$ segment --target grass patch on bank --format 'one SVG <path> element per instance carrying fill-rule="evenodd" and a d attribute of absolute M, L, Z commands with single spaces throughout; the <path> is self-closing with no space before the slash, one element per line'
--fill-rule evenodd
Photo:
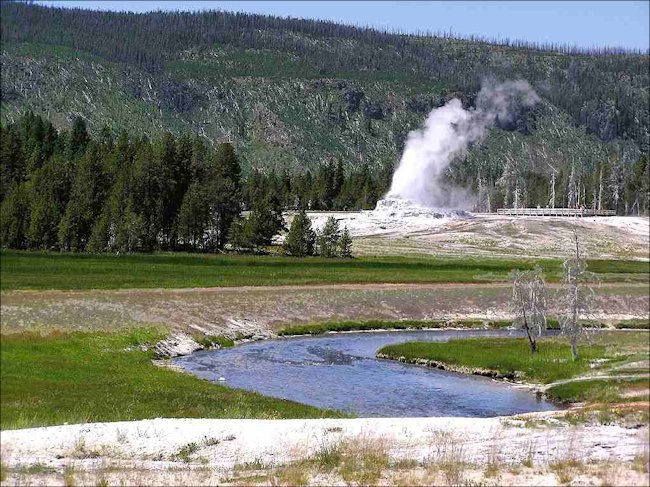
<path fill-rule="evenodd" d="M 140 344 L 150 344 L 162 337 L 160 331 L 153 329 L 137 329 L 119 333 L 75 333 L 44 336 L 33 334 L 3 335 L 0 340 L 0 377 L 2 385 L 0 399 L 0 429 L 11 429 L 70 423 L 147 419 L 159 417 L 209 418 L 302 418 L 341 417 L 343 414 L 211 383 L 189 375 L 154 366 L 151 362 L 151 353 L 137 349 Z"/>
<path fill-rule="evenodd" d="M 377 352 L 394 359 L 403 357 L 408 361 L 419 359 L 431 360 L 469 369 L 486 369 L 496 371 L 506 376 L 523 374 L 523 379 L 530 382 L 547 383 L 578 376 L 592 369 L 593 363 L 597 360 L 602 360 L 600 367 L 605 368 L 628 361 L 648 359 L 648 335 L 646 331 L 622 333 L 613 332 L 593 332 L 589 342 L 579 345 L 579 357 L 577 361 L 572 360 L 570 347 L 565 339 L 559 338 L 543 338 L 538 341 L 539 351 L 535 354 L 531 354 L 528 340 L 524 338 L 473 338 L 452 340 L 440 343 L 428 342 L 408 342 L 384 347 Z"/>
<path fill-rule="evenodd" d="M 330 332 L 409 330 L 449 328 L 486 329 L 493 329 L 506 328 L 512 326 L 512 320 L 456 319 L 458 320 L 401 320 L 397 321 L 383 320 L 368 320 L 328 321 L 286 326 L 277 331 L 278 336 L 319 335 Z M 618 329 L 648 329 L 648 322 L 643 320 L 629 320 L 612 325 Z M 593 329 L 606 328 L 611 326 L 598 321 L 588 320 L 584 322 L 584 327 Z M 555 318 L 547 318 L 547 329 L 552 330 L 560 330 L 559 320 Z"/>
<path fill-rule="evenodd" d="M 561 260 L 453 259 L 390 257 L 368 257 L 351 259 L 298 258 L 271 256 L 169 253 L 116 255 L 103 255 L 13 251 L 0 251 L 0 289 L 4 291 L 23 289 L 62 289 L 167 288 L 362 283 L 423 283 L 454 282 L 461 283 L 509 281 L 511 269 L 530 269 L 537 263 L 543 267 L 549 283 L 561 280 L 562 269 Z M 648 282 L 649 264 L 644 261 L 589 261 L 589 269 L 600 274 L 604 282 Z"/>
<path fill-rule="evenodd" d="M 633 319 L 631 320 L 627 320 L 619 322 L 614 325 L 616 329 L 637 329 L 650 330 L 650 319 Z"/>
<path fill-rule="evenodd" d="M 384 330 L 409 330 L 447 328 L 451 327 L 466 328 L 497 328 L 510 326 L 513 322 L 506 320 L 493 321 L 487 320 L 468 320 L 403 320 L 397 321 L 375 320 L 353 321 L 332 321 L 289 326 L 281 329 L 276 333 L 280 336 L 309 335 L 318 335 L 330 332 Z"/>
<path fill-rule="evenodd" d="M 636 378 L 604 379 L 583 380 L 560 384 L 550 387 L 546 392 L 547 397 L 555 401 L 564 403 L 583 402 L 593 403 L 598 402 L 613 403 L 611 402 L 648 401 L 648 394 L 647 392 L 650 387 L 650 380 L 647 376 Z M 636 391 L 640 394 L 624 395 Z"/>

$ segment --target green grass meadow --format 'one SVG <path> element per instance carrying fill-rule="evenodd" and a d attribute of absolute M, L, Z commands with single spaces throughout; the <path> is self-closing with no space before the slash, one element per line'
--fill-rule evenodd
<path fill-rule="evenodd" d="M 301 418 L 342 417 L 341 413 L 323 410 L 313 407 L 214 384 L 190 375 L 155 366 L 151 362 L 151 352 L 143 352 L 138 347 L 142 344 L 151 344 L 164 335 L 160 331 L 153 329 L 138 329 L 120 333 L 76 333 L 45 336 L 27 334 L 2 336 L 0 360 L 1 370 L 0 429 L 12 429 L 71 423 L 133 420 L 163 417 L 206 418 Z"/>
<path fill-rule="evenodd" d="M 38 290 L 55 289 L 65 290 L 80 289 L 169 288 L 363 283 L 454 283 L 507 282 L 512 269 L 531 268 L 536 262 L 544 268 L 549 283 L 561 280 L 562 268 L 560 260 L 542 260 L 538 261 L 494 259 L 450 259 L 391 257 L 368 257 L 351 259 L 297 258 L 268 255 L 228 255 L 171 253 L 116 255 L 71 254 L 36 252 L 1 251 L 0 256 L 0 290 L 5 291 L 24 289 Z M 648 282 L 649 263 L 633 261 L 589 261 L 590 270 L 599 273 L 605 282 Z"/>
<path fill-rule="evenodd" d="M 404 357 L 408 360 L 423 359 L 432 360 L 463 367 L 487 369 L 500 372 L 505 375 L 512 375 L 516 372 L 523 372 L 525 381 L 545 384 L 581 375 L 591 370 L 591 363 L 598 359 L 606 359 L 607 366 L 619 364 L 627 360 L 648 360 L 648 335 L 646 331 L 622 333 L 612 332 L 595 332 L 589 342 L 581 343 L 579 347 L 579 359 L 572 360 L 570 347 L 566 339 L 558 338 L 543 338 L 538 341 L 538 352 L 533 355 L 530 351 L 530 346 L 527 338 L 473 338 L 452 340 L 443 343 L 423 342 L 409 342 L 384 347 L 378 351 L 392 358 Z"/>

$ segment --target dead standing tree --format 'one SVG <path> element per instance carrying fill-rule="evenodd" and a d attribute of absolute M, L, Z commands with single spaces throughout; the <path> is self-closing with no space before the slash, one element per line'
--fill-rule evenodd
<path fill-rule="evenodd" d="M 587 264 L 580 252 L 580 246 L 577 232 L 574 227 L 575 255 L 565 260 L 563 265 L 564 271 L 564 286 L 566 294 L 565 310 L 560 319 L 560 325 L 562 334 L 568 337 L 572 348 L 572 356 L 575 361 L 578 357 L 577 341 L 584 332 L 581 322 L 581 317 L 589 316 L 594 293 L 591 283 L 598 282 L 597 274 L 587 271 Z"/>
<path fill-rule="evenodd" d="M 545 284 L 542 268 L 536 266 L 533 270 L 525 271 L 514 270 L 513 275 L 513 306 L 515 314 L 514 326 L 525 331 L 529 340 L 532 354 L 537 352 L 537 340 L 543 333 L 547 326 L 546 315 L 546 307 Z"/>

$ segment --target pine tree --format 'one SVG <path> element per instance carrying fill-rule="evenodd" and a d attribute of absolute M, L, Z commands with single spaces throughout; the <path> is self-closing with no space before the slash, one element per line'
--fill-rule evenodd
<path fill-rule="evenodd" d="M 22 249 L 27 248 L 28 242 L 28 232 L 30 220 L 30 216 L 29 183 L 25 182 L 14 186 L 2 203 L 0 210 L 0 243 L 11 248 Z"/>
<path fill-rule="evenodd" d="M 151 144 L 146 139 L 141 141 L 135 155 L 133 165 L 134 205 L 135 209 L 142 219 L 142 231 L 141 242 L 143 250 L 148 251 L 156 249 L 159 244 L 159 238 L 162 230 L 163 204 L 162 194 L 164 186 L 164 171 L 158 158 L 154 156 Z"/>
<path fill-rule="evenodd" d="M 210 240 L 212 249 L 223 250 L 228 238 L 228 232 L 234 220 L 239 214 L 241 210 L 241 169 L 234 148 L 231 144 L 226 143 L 219 146 L 212 160 L 211 165 L 207 173 L 207 178 L 204 204 L 209 207 Z"/>
<path fill-rule="evenodd" d="M 283 248 L 286 254 L 299 257 L 314 255 L 316 235 L 311 226 L 311 221 L 304 210 L 299 210 L 294 216 L 288 233 L 284 243 Z"/>
<path fill-rule="evenodd" d="M 59 228 L 59 243 L 64 250 L 83 251 L 91 235 L 93 225 L 101 210 L 105 197 L 107 188 L 105 183 L 100 148 L 94 143 L 90 143 L 78 166 L 65 214 L 62 219 Z"/>
<path fill-rule="evenodd" d="M 204 248 L 204 239 L 210 216 L 209 213 L 209 208 L 206 202 L 205 188 L 201 186 L 198 182 L 194 182 L 190 187 L 186 193 L 179 212 L 179 236 L 185 250 L 195 250 Z"/>
<path fill-rule="evenodd" d="M 70 136 L 69 143 L 70 152 L 74 155 L 80 154 L 84 152 L 86 147 L 89 141 L 89 136 L 86 127 L 85 121 L 80 117 L 76 117 L 73 124 Z"/>
<path fill-rule="evenodd" d="M 176 142 L 172 134 L 165 133 L 158 149 L 158 160 L 163 173 L 162 184 L 163 182 L 162 201 L 162 218 L 161 223 L 166 247 L 172 250 L 176 248 L 178 211 L 182 203 L 182 199 L 186 188 L 183 188 L 186 176 L 177 162 L 179 162 L 176 151 Z"/>
<path fill-rule="evenodd" d="M 348 258 L 352 258 L 352 239 L 349 231 L 346 225 L 343 231 L 340 238 L 339 243 L 339 253 L 341 257 Z"/>
<path fill-rule="evenodd" d="M 215 159 L 220 169 L 222 176 L 233 181 L 235 185 L 235 190 L 239 191 L 241 184 L 241 169 L 234 147 L 231 143 L 223 143 L 218 146 L 215 156 Z"/>
<path fill-rule="evenodd" d="M 47 249 L 57 246 L 58 241 L 58 225 L 62 215 L 63 208 L 57 204 L 57 187 L 61 182 L 54 163 L 50 161 L 32 175 L 31 211 L 28 235 L 30 248 Z"/>
<path fill-rule="evenodd" d="M 336 202 L 342 190 L 343 186 L 345 182 L 345 171 L 343 166 L 343 162 L 341 158 L 338 158 L 333 181 L 333 195 Z"/>
<path fill-rule="evenodd" d="M 133 200 L 129 198 L 125 209 L 116 231 L 116 245 L 119 251 L 130 253 L 137 251 L 141 249 L 141 238 L 143 226 L 143 219 L 134 210 Z"/>
<path fill-rule="evenodd" d="M 235 220 L 231 226 L 230 237 L 233 248 L 259 251 L 271 244 L 274 237 L 284 228 L 284 224 L 281 210 L 266 198 L 255 201 L 249 215 L 245 218 Z"/>
<path fill-rule="evenodd" d="M 22 144 L 20 136 L 14 126 L 10 126 L 6 128 L 0 127 L 0 201 L 4 200 L 7 195 L 14 186 L 22 182 L 27 175 Z"/>
<path fill-rule="evenodd" d="M 331 216 L 327 220 L 318 236 L 318 246 L 320 255 L 328 258 L 340 256 L 340 250 L 339 242 L 341 235 L 338 222 L 335 218 Z"/>

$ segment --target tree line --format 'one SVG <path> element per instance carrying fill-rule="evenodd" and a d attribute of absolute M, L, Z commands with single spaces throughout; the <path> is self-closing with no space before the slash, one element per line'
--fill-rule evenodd
<path fill-rule="evenodd" d="M 174 136 L 167 133 L 155 141 L 143 136 L 133 137 L 123 131 L 116 136 L 106 127 L 94 138 L 89 135 L 83 119 L 76 117 L 70 130 L 59 130 L 40 116 L 28 113 L 15 123 L 0 127 L 0 244 L 5 247 L 20 249 L 56 249 L 79 252 L 122 252 L 168 250 L 200 251 L 261 250 L 272 243 L 279 233 L 286 230 L 283 215 L 284 210 L 318 209 L 327 210 L 372 208 L 379 197 L 385 192 L 391 169 L 372 173 L 367 165 L 355 171 L 344 171 L 342 161 L 321 166 L 314 172 L 263 172 L 253 169 L 243 175 L 234 146 L 224 142 L 213 149 L 197 136 Z M 328 224 L 325 235 L 316 235 L 311 229 L 299 230 L 304 221 L 290 230 L 285 252 L 292 255 L 349 256 L 349 234 Z M 304 251 L 292 244 L 294 238 L 307 239 L 308 245 Z"/>

